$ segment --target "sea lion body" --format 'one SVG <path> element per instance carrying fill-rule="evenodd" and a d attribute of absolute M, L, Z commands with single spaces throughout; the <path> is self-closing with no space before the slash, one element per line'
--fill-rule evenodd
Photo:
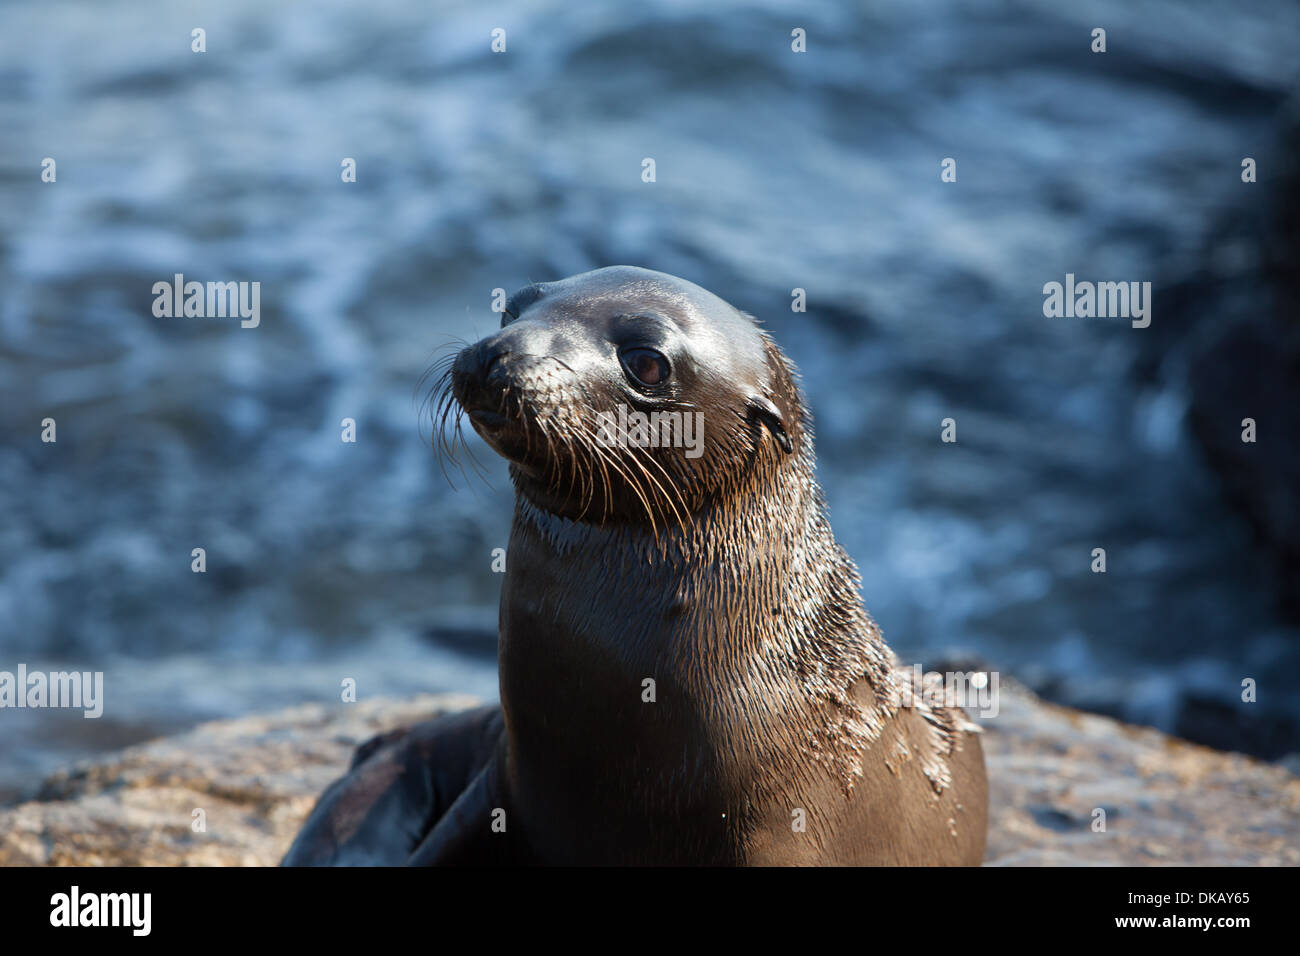
<path fill-rule="evenodd" d="M 810 421 L 789 362 L 750 318 L 696 285 L 648 270 L 614 267 L 527 289 L 513 297 L 500 332 L 460 353 L 449 379 L 455 398 L 487 443 L 510 460 L 517 496 L 502 592 L 499 637 L 501 704 L 467 720 L 436 721 L 373 747 L 321 801 L 284 862 L 540 863 L 545 864 L 979 864 L 984 852 L 988 789 L 976 729 L 958 708 L 907 699 L 910 677 L 900 667 L 860 602 L 856 567 L 834 539 L 815 477 Z M 647 444 L 645 431 L 610 444 L 595 418 L 620 404 L 634 411 L 701 415 L 705 437 L 692 448 Z"/>

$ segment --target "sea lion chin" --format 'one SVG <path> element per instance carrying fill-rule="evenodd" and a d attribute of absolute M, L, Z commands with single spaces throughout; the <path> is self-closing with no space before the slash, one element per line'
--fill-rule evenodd
<path fill-rule="evenodd" d="M 443 379 L 437 416 L 445 425 L 458 413 L 509 465 L 516 501 L 501 597 L 499 640 L 501 704 L 389 735 L 363 747 L 348 774 L 325 793 L 285 860 L 287 864 L 367 862 L 617 864 L 979 864 L 986 844 L 987 788 L 979 737 L 960 709 L 909 698 L 909 680 L 860 602 L 858 570 L 835 541 L 815 474 L 811 423 L 792 364 L 754 320 L 711 293 L 682 279 L 634 267 L 614 267 L 526 287 L 508 300 L 500 331 L 460 351 Z"/>

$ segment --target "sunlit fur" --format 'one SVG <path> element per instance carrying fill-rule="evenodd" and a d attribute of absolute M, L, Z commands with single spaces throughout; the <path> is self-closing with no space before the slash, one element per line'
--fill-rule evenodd
<path fill-rule="evenodd" d="M 858 569 L 834 539 L 815 471 L 811 421 L 790 363 L 771 340 L 745 316 L 736 333 L 760 337 L 767 366 L 755 380 L 781 411 L 794 452 L 787 454 L 746 407 L 745 387 L 721 381 L 673 406 L 706 412 L 707 455 L 689 460 L 679 448 L 606 447 L 595 441 L 594 414 L 618 397 L 579 379 L 560 356 L 533 355 L 513 366 L 502 407 L 525 431 L 527 448 L 519 458 L 544 464 L 527 474 L 512 462 L 517 499 L 502 595 L 500 665 L 514 800 L 523 816 L 546 809 L 545 856 L 564 858 L 574 840 L 628 862 L 837 862 L 978 863 L 983 851 L 986 798 L 976 730 L 959 708 L 893 704 L 911 672 L 903 671 L 860 601 Z M 434 394 L 439 447 L 452 456 L 463 443 L 447 370 Z M 808 833 L 790 837 L 790 815 L 796 807 L 808 813 Z M 965 749 L 962 773 L 966 793 L 953 794 L 953 766 Z M 658 686 L 656 703 L 641 703 L 641 686 L 648 677 Z M 605 819 L 611 837 L 606 847 L 592 822 Z M 573 736 L 576 727 L 591 735 L 591 747 Z"/>

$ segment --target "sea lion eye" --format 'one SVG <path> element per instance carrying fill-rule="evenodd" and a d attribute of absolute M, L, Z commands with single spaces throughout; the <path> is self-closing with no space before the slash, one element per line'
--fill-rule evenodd
<path fill-rule="evenodd" d="M 620 352 L 620 359 L 626 373 L 636 385 L 648 387 L 660 385 L 667 380 L 671 373 L 669 362 L 661 353 L 647 348 L 634 348 Z"/>

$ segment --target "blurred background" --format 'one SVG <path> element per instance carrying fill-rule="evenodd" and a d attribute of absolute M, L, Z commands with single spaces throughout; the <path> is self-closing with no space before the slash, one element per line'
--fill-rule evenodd
<path fill-rule="evenodd" d="M 453 338 L 473 340 L 497 327 L 491 292 L 621 262 L 668 271 L 699 283 L 760 318 L 802 370 L 817 425 L 819 467 L 838 537 L 862 569 L 865 602 L 905 661 L 974 656 L 1058 700 L 1274 760 L 1300 751 L 1300 355 L 1296 285 L 1299 5 L 1289 2 L 957 2 L 635 4 L 347 2 L 285 3 L 8 0 L 0 19 L 0 668 L 104 670 L 106 715 L 0 710 L 0 800 L 32 792 L 42 774 L 69 760 L 219 718 L 338 697 L 341 678 L 355 677 L 361 696 L 452 690 L 495 696 L 496 548 L 506 546 L 512 496 L 503 463 L 479 446 L 490 482 L 444 482 L 420 420 L 420 375 Z M 1153 282 L 1152 326 L 1139 331 L 1120 319 L 1044 319 L 1042 285 L 1065 277 Z M 260 281 L 262 323 L 153 317 L 151 285 L 180 271 L 190 281 Z M 1244 677 L 1259 681 L 1259 703 L 1239 703 Z M 957 445 L 938 441 L 944 417 L 958 421 Z M 1258 420 L 1258 443 L 1240 442 L 1242 417 Z M 1092 28 L 1106 28 L 1108 53 L 1090 52 Z M 1094 547 L 1107 549 L 1107 574 L 1090 573 Z M 340 182 L 342 158 L 356 158 L 357 183 Z M 57 444 L 39 440 L 44 417 L 57 419 Z M 194 547 L 207 549 L 207 574 L 189 570 Z M 939 181 L 943 158 L 957 159 L 957 183 Z M 340 442 L 342 418 L 357 420 L 357 443 Z M 1240 181 L 1245 156 L 1258 161 L 1258 183 Z M 207 53 L 190 52 L 192 28 L 206 29 Z M 807 290 L 808 313 L 791 313 L 793 288 Z M 40 181 L 42 158 L 57 160 L 57 183 Z M 641 182 L 642 158 L 656 159 L 657 183 Z M 793 28 L 807 30 L 807 53 L 791 52 Z M 489 51 L 496 27 L 506 30 L 507 53 Z"/>

